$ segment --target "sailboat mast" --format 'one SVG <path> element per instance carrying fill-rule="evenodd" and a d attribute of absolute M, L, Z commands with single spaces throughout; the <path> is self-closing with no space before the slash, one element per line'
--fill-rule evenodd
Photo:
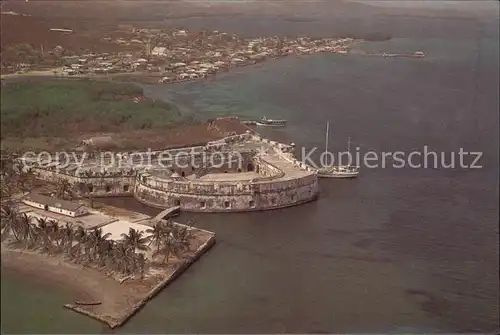
<path fill-rule="evenodd" d="M 325 153 L 327 153 L 328 149 L 328 145 L 329 129 L 329 122 L 327 122 L 326 130 L 325 149 Z"/>

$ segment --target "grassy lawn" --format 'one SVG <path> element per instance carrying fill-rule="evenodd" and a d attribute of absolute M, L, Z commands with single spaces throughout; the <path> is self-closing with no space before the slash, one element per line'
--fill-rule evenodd
<path fill-rule="evenodd" d="M 183 121 L 178 109 L 174 106 L 164 102 L 146 99 L 135 103 L 132 98 L 143 95 L 141 88 L 131 84 L 100 82 L 85 80 L 53 80 L 47 81 L 13 82 L 1 88 L 1 128 L 2 140 L 12 137 L 20 138 L 31 137 L 56 137 L 95 132 L 111 132 L 142 129 L 164 128 L 176 125 Z"/>

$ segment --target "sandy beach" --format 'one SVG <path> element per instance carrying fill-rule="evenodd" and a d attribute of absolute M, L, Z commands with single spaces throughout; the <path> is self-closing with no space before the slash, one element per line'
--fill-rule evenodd
<path fill-rule="evenodd" d="M 191 253 L 185 256 L 183 260 L 171 260 L 167 266 L 163 267 L 152 266 L 144 279 L 129 279 L 122 283 L 115 279 L 96 269 L 85 267 L 65 261 L 61 256 L 50 256 L 23 249 L 15 249 L 3 242 L 1 248 L 1 256 L 2 270 L 13 272 L 22 276 L 32 277 L 39 281 L 61 288 L 69 293 L 73 300 L 67 302 L 66 307 L 106 323 L 112 328 L 119 326 L 125 322 L 151 298 L 183 272 L 207 250 L 215 243 L 215 235 L 207 231 L 196 230 Z M 75 301 L 96 302 L 101 302 L 101 305 L 73 305 Z"/>
<path fill-rule="evenodd" d="M 114 310 L 121 309 L 137 296 L 134 291 L 130 289 L 129 285 L 121 285 L 115 279 L 107 277 L 96 270 L 73 264 L 62 260 L 59 256 L 55 257 L 40 254 L 36 252 L 13 248 L 2 244 L 1 251 L 1 257 L 2 267 L 10 271 L 26 276 L 37 278 L 37 280 L 49 283 L 55 286 L 62 287 L 72 293 L 73 300 L 98 301 L 102 301 L 102 312 L 106 314 L 112 314 Z"/>

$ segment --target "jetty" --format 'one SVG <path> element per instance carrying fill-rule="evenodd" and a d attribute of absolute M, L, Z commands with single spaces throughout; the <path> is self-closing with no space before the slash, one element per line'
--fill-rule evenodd
<path fill-rule="evenodd" d="M 398 57 L 413 58 L 425 58 L 426 56 L 423 52 L 419 51 L 412 53 L 368 53 L 360 51 L 350 51 L 351 54 L 367 56 L 372 56 L 388 58 L 389 57 L 394 58 Z"/>

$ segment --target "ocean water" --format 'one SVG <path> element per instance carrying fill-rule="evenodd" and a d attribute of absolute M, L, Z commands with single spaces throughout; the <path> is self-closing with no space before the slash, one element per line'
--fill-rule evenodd
<path fill-rule="evenodd" d="M 389 31 L 396 37 L 389 41 L 359 45 L 362 50 L 373 52 L 424 51 L 428 57 L 421 59 L 331 55 L 327 54 L 286 58 L 218 75 L 215 80 L 175 85 L 145 85 L 148 96 L 176 102 L 184 111 L 205 119 L 218 115 L 237 115 L 250 118 L 286 118 L 290 125 L 280 130 L 262 130 L 262 134 L 278 140 L 295 142 L 298 147 L 324 149 L 325 123 L 330 120 L 330 151 L 345 150 L 347 137 L 361 151 L 391 152 L 429 149 L 450 153 L 460 150 L 482 152 L 481 169 L 363 169 L 357 180 L 320 180 L 321 194 L 318 201 L 293 208 L 260 213 L 220 215 L 204 214 L 183 214 L 179 220 L 195 219 L 198 226 L 217 232 L 218 244 L 179 279 L 150 302 L 126 325 L 114 332 L 167 333 L 371 333 L 492 331 L 498 329 L 498 115 L 499 65 L 498 20 L 383 17 L 369 17 L 358 29 Z M 23 283 L 2 272 L 2 332 L 109 332 L 91 319 L 70 316 L 61 306 L 65 296 L 56 288 L 48 288 L 38 283 Z M 328 20 L 294 24 L 256 19 L 226 19 L 213 22 L 190 20 L 193 25 L 211 24 L 227 31 L 232 27 L 260 34 L 270 29 L 325 34 L 324 27 L 339 28 Z M 109 203 L 151 213 L 157 212 L 129 200 L 109 199 Z M 25 309 L 34 295 L 40 302 Z M 55 327 L 44 320 L 53 320 L 59 324 Z"/>
<path fill-rule="evenodd" d="M 20 274 L 2 268 L 1 277 L 1 330 L 3 334 L 21 333 L 25 334 L 29 333 L 50 334 L 59 333 L 78 332 L 79 329 L 84 329 L 91 333 L 97 333 L 101 332 L 102 327 L 101 323 L 89 321 L 88 317 L 73 312 L 62 307 L 65 304 L 71 301 L 71 293 L 62 288 L 56 286 L 49 283 L 37 281 L 36 278 L 27 278 Z"/>

